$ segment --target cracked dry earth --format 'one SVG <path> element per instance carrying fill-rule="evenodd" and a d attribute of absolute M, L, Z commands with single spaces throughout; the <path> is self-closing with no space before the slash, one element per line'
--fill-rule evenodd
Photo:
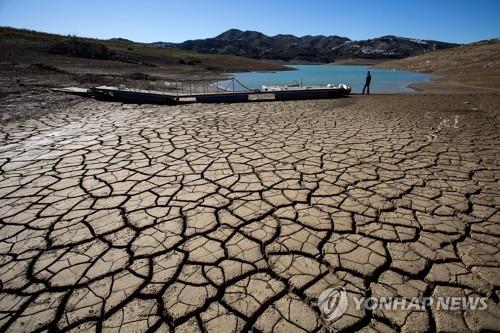
<path fill-rule="evenodd" d="M 334 331 L 391 332 L 499 330 L 500 220 L 498 95 L 472 96 L 450 96 L 402 95 L 334 100 L 218 105 L 189 105 L 172 107 L 125 105 L 85 100 L 38 119 L 3 125 L 0 134 L 0 332 L 60 331 L 159 332 L 304 331 Z M 344 286 L 350 296 L 487 296 L 487 311 L 439 311 L 433 307 L 424 311 L 357 310 L 350 301 L 346 314 L 334 322 L 324 322 L 315 303 L 320 293 L 330 286 Z"/>

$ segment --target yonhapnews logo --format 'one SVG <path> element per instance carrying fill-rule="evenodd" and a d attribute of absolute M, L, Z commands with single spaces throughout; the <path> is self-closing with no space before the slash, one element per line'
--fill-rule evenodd
<path fill-rule="evenodd" d="M 318 299 L 318 306 L 324 319 L 327 321 L 334 321 L 338 319 L 346 312 L 348 305 L 348 301 L 347 294 L 346 290 L 342 287 L 333 287 L 325 290 L 321 293 Z"/>
<path fill-rule="evenodd" d="M 438 311 L 482 311 L 488 308 L 488 297 L 468 296 L 439 296 L 435 298 L 431 297 L 414 297 L 407 299 L 399 296 L 393 297 L 363 297 L 352 295 L 351 299 L 354 301 L 354 308 L 358 310 L 364 309 L 371 311 L 379 309 L 387 311 L 425 311 L 432 306 Z M 349 304 L 347 293 L 344 287 L 332 287 L 323 291 L 319 296 L 317 304 L 323 319 L 328 322 L 337 320 L 346 312 Z"/>

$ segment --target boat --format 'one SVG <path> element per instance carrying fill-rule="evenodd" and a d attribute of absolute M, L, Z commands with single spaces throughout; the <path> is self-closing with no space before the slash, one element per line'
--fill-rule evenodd
<path fill-rule="evenodd" d="M 343 97 L 349 95 L 351 91 L 350 87 L 344 84 L 341 84 L 337 86 L 333 84 L 329 84 L 326 86 L 271 86 L 272 87 L 262 86 L 260 92 L 272 92 L 275 96 L 275 100 L 296 100 L 319 99 L 326 99 Z"/>

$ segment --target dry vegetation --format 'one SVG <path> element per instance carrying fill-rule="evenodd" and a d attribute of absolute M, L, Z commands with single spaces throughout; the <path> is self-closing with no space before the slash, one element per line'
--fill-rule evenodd
<path fill-rule="evenodd" d="M 132 73 L 143 72 L 144 74 L 165 77 L 183 75 L 191 75 L 212 76 L 225 71 L 266 70 L 274 70 L 282 68 L 275 63 L 233 56 L 200 54 L 171 48 L 161 48 L 141 43 L 137 43 L 121 39 L 107 40 L 102 40 L 50 34 L 21 29 L 2 27 L 0 31 L 0 47 L 3 51 L 0 55 L 0 64 L 5 65 L 30 65 L 34 63 L 39 63 L 71 73 L 77 74 L 112 75 L 128 75 Z"/>

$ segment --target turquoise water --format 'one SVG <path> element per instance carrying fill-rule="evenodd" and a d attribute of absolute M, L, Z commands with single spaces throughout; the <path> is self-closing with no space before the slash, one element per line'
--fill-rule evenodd
<path fill-rule="evenodd" d="M 398 92 L 413 91 L 406 86 L 412 83 L 416 83 L 429 82 L 431 77 L 427 74 L 404 71 L 399 71 L 373 68 L 366 66 L 334 65 L 291 65 L 295 70 L 287 71 L 265 72 L 253 72 L 231 73 L 229 75 L 235 77 L 244 85 L 251 89 L 259 89 L 263 85 L 290 85 L 300 83 L 302 79 L 303 85 L 325 85 L 329 83 L 344 83 L 352 87 L 352 92 L 361 92 L 364 84 L 366 71 L 370 70 L 372 77 L 371 87 L 371 92 L 378 93 Z"/>

